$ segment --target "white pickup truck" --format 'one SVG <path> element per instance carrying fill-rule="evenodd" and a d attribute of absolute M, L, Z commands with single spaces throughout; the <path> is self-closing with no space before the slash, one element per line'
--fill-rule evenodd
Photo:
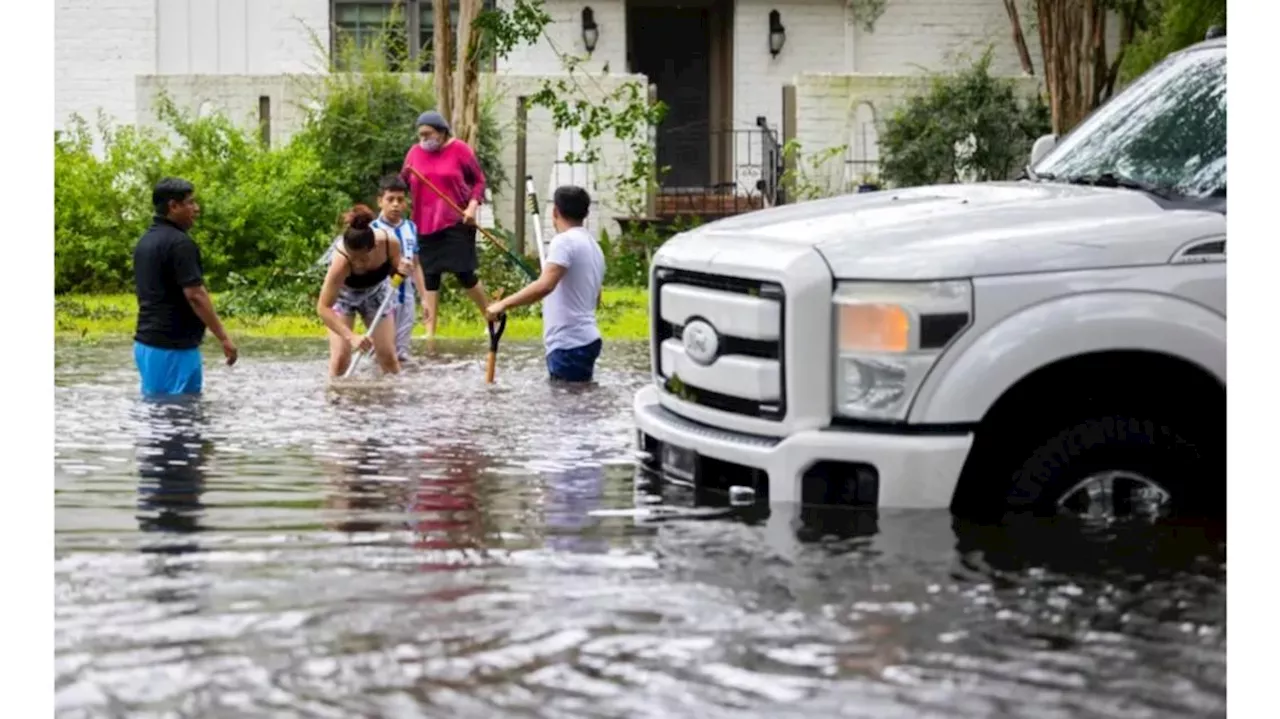
<path fill-rule="evenodd" d="M 951 508 L 960 514 L 1065 513 L 1102 520 L 1225 511 L 1226 311 L 1226 40 L 1220 37 L 1178 52 L 1138 79 L 1061 139 L 1047 136 L 1036 142 L 1024 180 L 881 191 L 784 206 L 714 222 L 670 238 L 655 256 L 650 278 L 653 381 L 633 398 L 642 475 L 741 501 L 912 508 Z"/>

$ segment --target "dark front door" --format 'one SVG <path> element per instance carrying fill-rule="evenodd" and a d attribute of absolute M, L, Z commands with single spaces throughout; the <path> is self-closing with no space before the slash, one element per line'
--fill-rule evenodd
<path fill-rule="evenodd" d="M 709 17 L 710 7 L 665 7 L 633 6 L 628 8 L 628 25 L 630 36 L 631 71 L 645 75 L 657 88 L 657 99 L 666 104 L 667 113 L 657 132 L 656 150 L 658 167 L 670 167 L 661 184 L 668 188 L 701 188 L 710 185 L 711 168 L 709 127 L 710 113 L 710 91 L 711 35 Z"/>

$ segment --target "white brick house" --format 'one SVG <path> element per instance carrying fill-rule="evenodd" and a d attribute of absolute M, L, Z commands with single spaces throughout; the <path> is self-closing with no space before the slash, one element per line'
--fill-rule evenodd
<path fill-rule="evenodd" d="M 497 64 L 496 74 L 521 87 L 537 87 L 531 79 L 565 72 L 557 51 L 585 55 L 583 9 L 590 8 L 598 38 L 585 68 L 624 76 L 645 75 L 671 110 L 658 135 L 659 160 L 674 167 L 665 184 L 672 187 L 698 187 L 731 181 L 745 188 L 761 151 L 758 117 L 777 135 L 782 125 L 782 89 L 788 83 L 798 86 L 797 137 L 805 147 L 851 144 L 864 159 L 875 160 L 874 117 L 892 109 L 875 105 L 901 94 L 884 89 L 909 86 L 927 70 L 944 70 L 990 44 L 995 46 L 994 69 L 998 74 L 1021 75 L 1003 3 L 992 0 L 889 0 L 872 32 L 864 29 L 843 0 L 544 0 L 553 23 L 539 43 L 520 48 Z M 91 120 L 99 108 L 121 122 L 147 122 L 152 88 L 188 88 L 185 100 L 197 106 L 210 100 L 191 88 L 214 88 L 222 109 L 256 109 L 260 89 L 289 75 L 322 71 L 335 26 L 359 34 L 393 0 L 57 0 L 55 113 L 60 127 L 73 111 Z M 430 37 L 431 0 L 403 0 L 410 48 Z M 297 116 L 283 113 L 274 120 L 273 137 L 287 137 Z M 780 48 L 770 47 L 772 12 L 786 34 Z M 1024 16 L 1025 35 L 1039 69 L 1038 38 Z M 531 156 L 530 170 L 550 180 L 550 169 Z M 227 100 L 227 93 L 246 92 L 245 98 Z M 853 79 L 876 76 L 871 85 Z M 554 133 L 540 141 L 555 146 Z M 314 47 L 311 32 L 323 47 Z"/>

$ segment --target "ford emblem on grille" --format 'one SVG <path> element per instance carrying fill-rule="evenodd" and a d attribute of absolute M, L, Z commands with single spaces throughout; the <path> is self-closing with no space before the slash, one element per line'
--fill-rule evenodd
<path fill-rule="evenodd" d="M 707 321 L 697 319 L 688 323 L 683 329 L 682 338 L 683 346 L 688 357 L 695 362 L 701 365 L 710 365 L 716 358 L 718 354 L 718 336 L 716 331 Z"/>

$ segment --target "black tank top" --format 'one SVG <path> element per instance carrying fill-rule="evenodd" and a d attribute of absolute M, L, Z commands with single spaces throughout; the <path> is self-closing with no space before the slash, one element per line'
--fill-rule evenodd
<path fill-rule="evenodd" d="M 384 247 L 385 258 L 383 263 L 369 272 L 361 273 L 356 273 L 353 266 L 352 270 L 344 281 L 344 285 L 352 289 L 365 289 L 373 287 L 385 280 L 391 274 L 392 268 L 389 252 Z M 340 248 L 335 249 L 350 261 L 350 257 Z"/>

